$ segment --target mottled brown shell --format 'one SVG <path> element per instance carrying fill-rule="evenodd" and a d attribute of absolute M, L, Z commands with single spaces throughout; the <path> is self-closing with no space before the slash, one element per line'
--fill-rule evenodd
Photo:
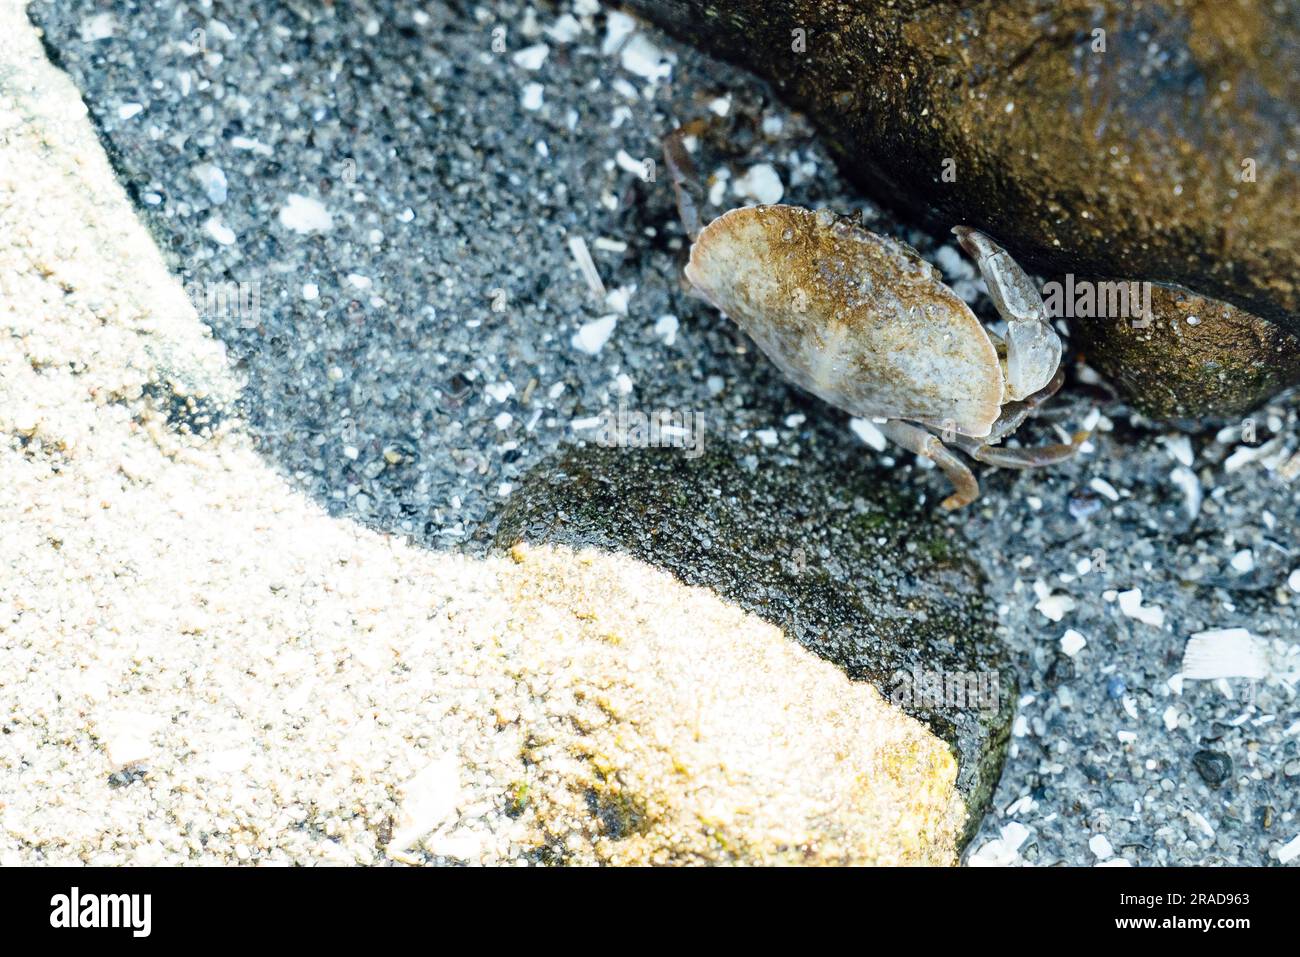
<path fill-rule="evenodd" d="M 794 383 L 855 416 L 911 420 L 977 437 L 987 435 L 1003 404 L 1003 376 L 993 343 L 969 307 L 940 281 L 937 271 L 905 243 L 871 233 L 846 218 L 787 205 L 743 207 L 725 213 L 705 227 L 692 248 L 686 275 L 708 300 L 740 326 Z"/>

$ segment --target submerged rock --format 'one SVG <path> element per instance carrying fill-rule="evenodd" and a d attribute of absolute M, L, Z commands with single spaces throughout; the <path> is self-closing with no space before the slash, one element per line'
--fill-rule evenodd
<path fill-rule="evenodd" d="M 913 715 L 952 748 L 959 764 L 953 784 L 967 810 L 966 835 L 978 824 L 999 774 L 1013 709 L 1014 675 L 994 629 L 979 569 L 966 558 L 954 531 L 902 497 L 887 474 L 831 469 L 813 462 L 747 467 L 742 450 L 716 445 L 695 460 L 673 450 L 576 449 L 536 468 L 515 491 L 496 522 L 494 542 L 498 548 L 548 544 L 615 552 L 667 571 L 687 585 L 699 586 L 776 626 L 803 649 L 832 664 L 848 681 L 841 693 L 865 683 L 878 690 L 897 719 Z M 801 746 L 816 750 L 830 746 L 835 737 L 810 726 Z M 697 642 L 724 642 L 723 637 L 700 634 L 670 653 L 687 655 Z M 649 660 L 670 674 L 679 666 L 659 650 Z M 590 605 L 598 610 L 616 599 L 594 596 Z M 796 715 L 805 705 L 787 701 L 779 705 Z M 619 640 L 639 641 L 635 629 Z M 799 684 L 792 672 L 790 690 Z"/>
<path fill-rule="evenodd" d="M 633 0 L 632 6 L 685 40 L 760 73 L 788 102 L 815 120 L 847 172 L 880 197 L 897 200 L 943 229 L 960 222 L 987 231 L 1032 270 L 1174 284 L 1251 313 L 1292 334 L 1300 334 L 1300 163 L 1300 12 L 1289 5 L 1151 2 L 935 4 L 913 0 L 828 4 L 790 0 L 755 5 L 719 0 Z M 1113 364 L 1130 397 L 1162 384 L 1165 368 L 1179 361 L 1173 339 L 1152 337 L 1137 351 L 1121 336 Z M 1270 373 L 1252 377 L 1269 389 L 1296 381 L 1295 340 L 1274 336 L 1273 346 L 1250 355 Z M 1233 364 L 1208 335 L 1173 407 L 1202 386 L 1215 395 L 1219 364 Z M 1221 406 L 1208 398 L 1201 405 L 1221 413 L 1240 406 L 1244 389 L 1236 389 Z M 1263 328 L 1254 318 L 1242 317 L 1227 326 Z M 1253 337 L 1227 335 L 1231 349 Z M 1112 346 L 1105 335 L 1092 337 L 1094 346 Z"/>

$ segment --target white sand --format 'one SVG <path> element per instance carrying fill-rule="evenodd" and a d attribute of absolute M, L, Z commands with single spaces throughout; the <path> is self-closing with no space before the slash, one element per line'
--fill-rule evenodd
<path fill-rule="evenodd" d="M 366 863 L 464 860 L 487 863 L 560 857 L 574 861 L 949 861 L 961 814 L 950 753 L 921 727 L 757 619 L 628 559 L 539 549 L 487 561 L 422 550 L 327 515 L 257 457 L 229 406 L 240 385 L 133 214 L 66 78 L 48 65 L 17 0 L 0 0 L 0 70 L 12 71 L 0 98 L 0 530 L 0 863 Z M 228 412 L 214 436 L 187 436 L 160 410 L 185 403 Z"/>

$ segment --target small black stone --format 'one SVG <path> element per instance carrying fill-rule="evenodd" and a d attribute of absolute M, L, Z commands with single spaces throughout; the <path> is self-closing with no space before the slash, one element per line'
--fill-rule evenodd
<path fill-rule="evenodd" d="M 1225 753 L 1206 749 L 1202 749 L 1193 756 L 1193 765 L 1204 781 L 1213 788 L 1219 787 L 1229 776 L 1232 770 L 1232 759 Z"/>
<path fill-rule="evenodd" d="M 144 779 L 147 769 L 137 766 L 128 766 L 115 771 L 108 776 L 107 781 L 109 788 L 114 790 L 127 787 L 136 782 Z"/>
<path fill-rule="evenodd" d="M 1045 680 L 1049 687 L 1054 688 L 1075 678 L 1075 668 L 1073 659 L 1063 654 L 1058 654 L 1050 663 L 1045 674 Z"/>
<path fill-rule="evenodd" d="M 458 404 L 468 396 L 472 386 L 471 381 L 462 373 L 456 372 L 448 382 L 445 392 L 447 399 L 453 403 Z"/>

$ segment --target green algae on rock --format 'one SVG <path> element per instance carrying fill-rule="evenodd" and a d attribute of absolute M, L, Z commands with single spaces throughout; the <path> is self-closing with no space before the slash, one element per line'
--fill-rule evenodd
<path fill-rule="evenodd" d="M 960 767 L 956 784 L 969 810 L 968 828 L 976 827 L 998 778 L 1013 708 L 1015 678 L 993 626 L 980 571 L 965 556 L 954 530 L 903 497 L 885 471 L 829 469 L 812 461 L 749 468 L 744 450 L 714 442 L 714 448 L 693 461 L 670 450 L 575 449 L 534 469 L 516 489 L 496 520 L 494 545 L 507 549 L 519 543 L 594 547 L 627 555 L 666 570 L 686 584 L 702 586 L 775 625 L 805 649 L 837 666 L 851 679 L 868 682 L 954 747 Z M 982 695 L 934 696 L 935 681 L 984 690 Z"/>
<path fill-rule="evenodd" d="M 1300 162 L 1300 9 L 1286 5 L 1148 0 L 932 4 L 923 0 L 827 4 L 790 0 L 755 5 L 715 0 L 632 0 L 631 6 L 685 40 L 759 73 L 786 101 L 811 116 L 847 171 L 876 196 L 903 204 L 942 230 L 961 222 L 988 232 L 1032 270 L 1153 282 L 1190 289 L 1300 335 Z M 1178 360 L 1159 351 L 1165 339 L 1151 339 L 1144 353 L 1116 344 L 1133 361 L 1159 358 L 1156 372 L 1117 358 L 1122 388 L 1135 396 L 1157 386 L 1163 368 Z M 1294 382 L 1296 351 L 1264 349 L 1252 359 L 1277 366 L 1258 382 L 1264 389 Z M 1207 409 L 1224 413 L 1245 401 L 1239 393 Z M 1228 356 L 1209 357 L 1209 339 L 1202 349 L 1211 364 L 1232 365 Z"/>

